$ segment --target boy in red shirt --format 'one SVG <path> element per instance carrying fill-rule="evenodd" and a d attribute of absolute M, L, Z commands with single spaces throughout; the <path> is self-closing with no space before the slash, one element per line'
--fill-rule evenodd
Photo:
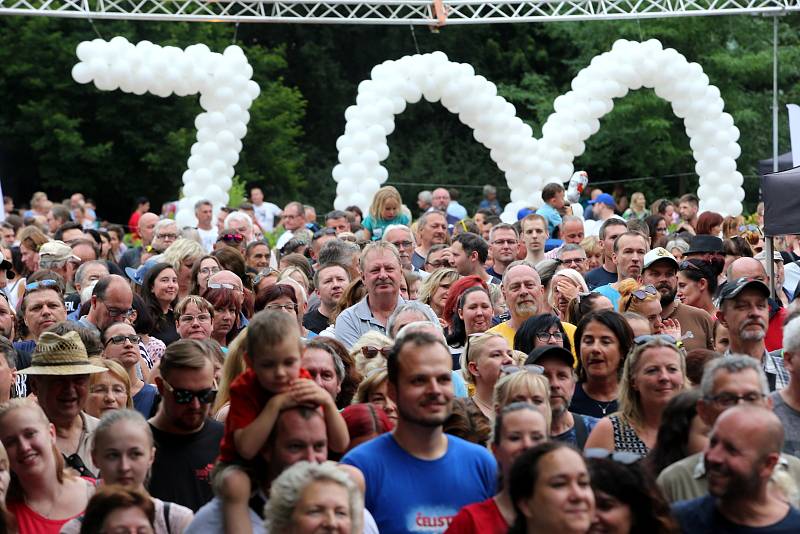
<path fill-rule="evenodd" d="M 265 445 L 281 410 L 298 405 L 320 406 L 324 413 L 330 451 L 344 452 L 350 442 L 346 424 L 329 393 L 312 381 L 307 371 L 300 366 L 302 349 L 300 331 L 294 316 L 280 311 L 262 311 L 254 316 L 248 325 L 245 354 L 247 370 L 234 380 L 230 387 L 230 408 L 220 449 L 216 486 L 223 502 L 223 512 L 226 532 L 247 533 L 252 532 L 247 509 L 253 487 L 246 470 Z"/>

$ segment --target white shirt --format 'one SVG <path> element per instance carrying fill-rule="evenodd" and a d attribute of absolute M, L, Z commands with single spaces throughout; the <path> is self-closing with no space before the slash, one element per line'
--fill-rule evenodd
<path fill-rule="evenodd" d="M 274 218 L 280 215 L 282 211 L 277 205 L 267 202 L 262 202 L 262 204 L 258 205 L 253 204 L 254 213 L 260 227 L 266 232 L 271 232 L 274 227 Z"/>
<path fill-rule="evenodd" d="M 203 249 L 208 253 L 212 252 L 218 236 L 217 230 L 212 224 L 212 228 L 208 230 L 197 228 L 197 230 L 201 238 Z"/>

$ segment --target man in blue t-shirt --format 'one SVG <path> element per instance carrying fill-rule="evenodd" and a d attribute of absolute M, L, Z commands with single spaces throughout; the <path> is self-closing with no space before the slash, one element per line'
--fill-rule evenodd
<path fill-rule="evenodd" d="M 603 263 L 598 267 L 586 273 L 585 278 L 590 291 L 597 287 L 617 281 L 617 276 L 616 265 L 613 259 L 613 244 L 617 237 L 627 230 L 627 226 L 624 220 L 615 218 L 604 221 L 599 230 L 599 238 L 602 251 L 602 257 Z"/>
<path fill-rule="evenodd" d="M 730 533 L 777 534 L 800 532 L 800 512 L 787 503 L 789 496 L 781 494 L 782 490 L 769 484 L 771 475 L 779 460 L 784 438 L 784 432 L 780 421 L 770 409 L 750 405 L 744 405 L 728 409 L 718 418 L 712 431 L 710 442 L 705 452 L 706 473 L 710 495 L 687 501 L 677 502 L 672 509 L 684 533 L 701 534 L 706 533 L 723 534 Z"/>
<path fill-rule="evenodd" d="M 488 499 L 495 491 L 496 462 L 487 449 L 443 433 L 443 424 L 449 415 L 454 395 L 451 376 L 452 360 L 448 348 L 440 338 L 425 332 L 412 332 L 398 339 L 387 359 L 389 396 L 397 403 L 398 421 L 393 432 L 384 434 L 350 451 L 341 461 L 361 469 L 365 478 L 365 506 L 372 514 L 382 534 L 414 532 L 444 532 L 452 519 L 463 506 Z"/>

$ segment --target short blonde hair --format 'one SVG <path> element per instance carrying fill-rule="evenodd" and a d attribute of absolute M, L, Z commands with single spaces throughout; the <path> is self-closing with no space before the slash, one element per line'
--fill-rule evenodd
<path fill-rule="evenodd" d="M 493 402 L 495 411 L 499 411 L 509 404 L 513 402 L 513 397 L 520 391 L 537 393 L 541 395 L 543 399 L 543 403 L 538 407 L 544 416 L 547 424 L 548 432 L 552 421 L 552 414 L 549 400 L 550 394 L 550 388 L 548 379 L 543 374 L 537 374 L 523 369 L 515 373 L 501 377 L 495 385 L 493 396 Z"/>
<path fill-rule="evenodd" d="M 183 238 L 179 238 L 174 242 L 165 250 L 161 256 L 161 261 L 170 264 L 177 273 L 185 260 L 191 258 L 195 261 L 204 256 L 205 252 L 202 246 L 194 240 Z"/>
<path fill-rule="evenodd" d="M 475 384 L 474 376 L 469 371 L 469 363 L 478 361 L 479 357 L 483 354 L 484 347 L 491 339 L 500 338 L 506 339 L 500 334 L 495 332 L 485 332 L 479 335 L 467 336 L 467 338 L 464 349 L 459 357 L 462 377 L 469 384 Z"/>
<path fill-rule="evenodd" d="M 386 368 L 376 368 L 369 372 L 365 378 L 359 383 L 357 390 L 352 401 L 352 404 L 365 403 L 369 402 L 369 397 L 372 392 L 383 384 L 388 378 L 388 372 Z"/>
<path fill-rule="evenodd" d="M 430 306 L 433 295 L 440 285 L 441 283 L 449 281 L 452 283 L 457 280 L 460 276 L 457 270 L 452 268 L 442 268 L 435 271 L 423 281 L 419 290 L 417 300 Z"/>
<path fill-rule="evenodd" d="M 121 364 L 114 360 L 103 358 L 90 358 L 90 363 L 97 366 L 105 367 L 109 373 L 124 384 L 127 398 L 126 404 L 126 408 L 133 408 L 130 377 Z M 89 389 L 106 373 L 94 373 L 89 375 Z"/>
<path fill-rule="evenodd" d="M 644 289 L 646 286 L 641 284 L 633 279 L 629 278 L 618 283 L 618 290 L 620 294 L 618 305 L 620 311 L 625 312 L 630 311 L 639 313 L 642 303 L 654 300 L 660 300 L 660 293 L 650 294 L 645 292 L 645 297 L 641 299 L 633 295 L 633 292 Z"/>

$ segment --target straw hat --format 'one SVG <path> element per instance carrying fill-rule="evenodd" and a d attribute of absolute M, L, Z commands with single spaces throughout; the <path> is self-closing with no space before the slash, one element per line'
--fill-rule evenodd
<path fill-rule="evenodd" d="M 21 374 L 34 375 L 77 375 L 106 372 L 106 368 L 90 364 L 85 347 L 77 332 L 71 331 L 62 336 L 51 332 L 45 332 L 40 335 L 32 359 L 31 367 L 17 371 Z"/>

